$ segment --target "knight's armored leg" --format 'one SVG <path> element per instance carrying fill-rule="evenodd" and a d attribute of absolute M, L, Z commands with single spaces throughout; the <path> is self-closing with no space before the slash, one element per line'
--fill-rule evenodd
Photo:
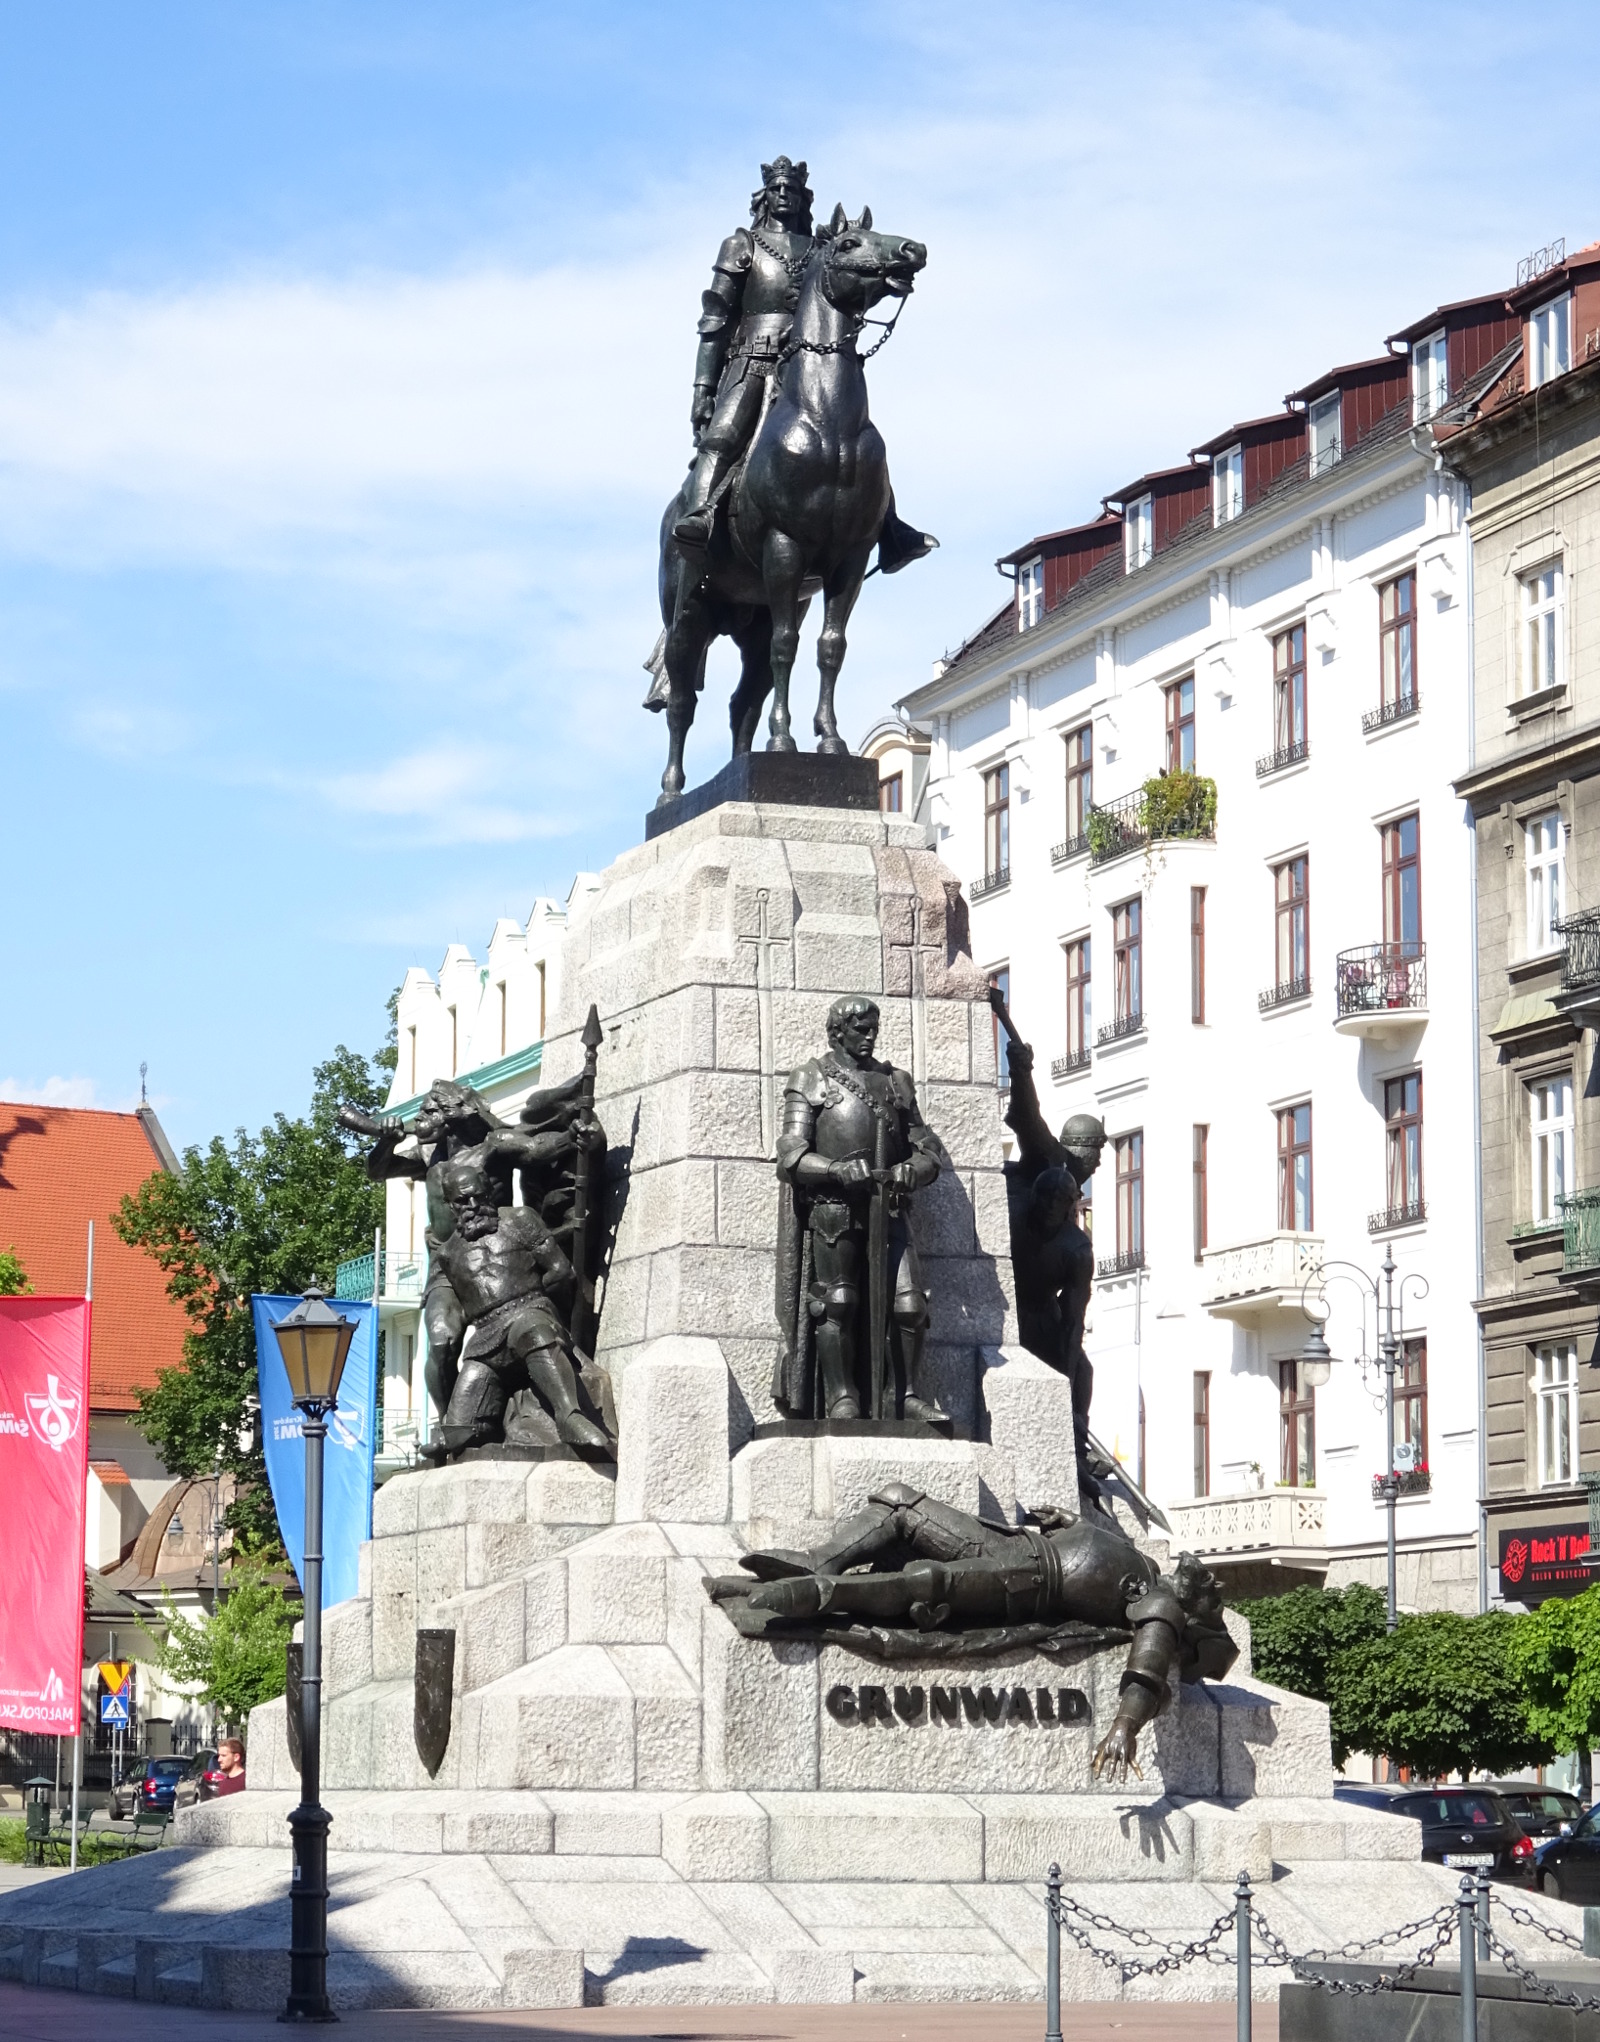
<path fill-rule="evenodd" d="M 901 1222 L 891 1235 L 890 1252 L 894 1261 L 892 1318 L 899 1340 L 904 1392 L 902 1406 L 903 1417 L 930 1423 L 948 1423 L 948 1416 L 936 1399 L 921 1392 L 919 1373 L 931 1318 L 928 1294 L 922 1285 L 919 1261 Z"/>
<path fill-rule="evenodd" d="M 823 1313 L 816 1330 L 816 1353 L 824 1413 L 830 1420 L 857 1420 L 862 1415 L 856 1375 L 856 1326 L 860 1294 L 857 1276 L 859 1257 L 856 1242 L 847 1232 L 830 1241 L 822 1228 L 813 1226 L 813 1268 Z"/>
<path fill-rule="evenodd" d="M 781 1549 L 744 1554 L 739 1562 L 744 1571 L 766 1580 L 805 1574 L 835 1575 L 853 1567 L 909 1554 L 903 1531 L 902 1512 L 892 1503 L 875 1498 L 858 1512 L 837 1524 L 829 1537 L 808 1552 Z"/>
<path fill-rule="evenodd" d="M 937 548 L 939 542 L 931 535 L 919 530 L 899 517 L 893 495 L 880 530 L 878 545 L 878 566 L 885 575 L 892 574 Z"/>
<path fill-rule="evenodd" d="M 491 1443 L 501 1437 L 501 1423 L 507 1399 L 507 1388 L 500 1371 L 486 1362 L 469 1356 L 456 1377 L 446 1411 L 437 1429 L 437 1438 L 447 1454 L 454 1458 L 468 1447 Z M 502 1348 L 501 1359 L 509 1359 Z"/>
<path fill-rule="evenodd" d="M 673 537 L 680 546 L 702 549 L 709 545 L 716 506 L 711 502 L 718 487 L 741 451 L 759 412 L 764 379 L 748 373 L 725 385 L 710 421 L 706 425 L 685 495 L 684 510 L 674 527 Z"/>
<path fill-rule="evenodd" d="M 583 1412 L 578 1393 L 576 1375 L 569 1357 L 555 1343 L 522 1346 L 519 1342 L 521 1357 L 532 1386 L 549 1408 L 561 1439 L 570 1444 L 609 1450 L 612 1444 L 603 1429 Z"/>

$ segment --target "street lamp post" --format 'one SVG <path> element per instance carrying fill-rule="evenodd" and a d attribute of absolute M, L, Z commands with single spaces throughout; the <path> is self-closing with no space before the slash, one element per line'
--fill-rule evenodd
<path fill-rule="evenodd" d="M 293 1401 L 303 1415 L 306 1456 L 304 1553 L 301 1582 L 304 1608 L 302 1660 L 301 1798 L 289 1817 L 293 1852 L 291 1899 L 290 1990 L 282 2021 L 336 2021 L 327 1997 L 327 1836 L 331 1818 L 320 1804 L 320 1686 L 323 1457 L 328 1414 L 336 1405 L 340 1379 L 356 1325 L 331 1309 L 315 1285 L 274 1329 L 288 1377 Z"/>
<path fill-rule="evenodd" d="M 1405 1282 L 1416 1281 L 1426 1296 L 1427 1280 L 1414 1273 L 1402 1279 L 1400 1300 L 1397 1306 L 1394 1282 L 1397 1267 L 1388 1242 L 1378 1277 L 1371 1277 L 1357 1265 L 1342 1261 L 1323 1262 L 1309 1274 L 1302 1289 L 1302 1310 L 1310 1286 L 1335 1270 L 1372 1295 L 1379 1332 L 1379 1360 L 1385 1376 L 1384 1400 L 1386 1449 L 1384 1474 L 1379 1478 L 1386 1512 L 1386 1630 L 1392 1634 L 1397 1628 L 1396 1510 L 1400 1481 L 1396 1466 L 1395 1413 L 1395 1378 L 1401 1342 L 1396 1332 L 1396 1309 L 1402 1311 Z M 1308 1386 L 1327 1383 L 1334 1358 L 1323 1335 L 1324 1321 L 1315 1324 L 1300 1357 L 1300 1367 Z"/>

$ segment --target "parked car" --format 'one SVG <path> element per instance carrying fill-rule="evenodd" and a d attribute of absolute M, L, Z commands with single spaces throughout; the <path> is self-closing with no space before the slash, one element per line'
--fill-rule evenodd
<path fill-rule="evenodd" d="M 179 1755 L 154 1757 L 145 1761 L 145 1772 L 139 1785 L 137 1806 L 144 1810 L 171 1810 L 178 1804 L 178 1785 L 193 1762 Z"/>
<path fill-rule="evenodd" d="M 206 1784 L 216 1763 L 217 1755 L 215 1748 L 205 1747 L 196 1753 L 179 1779 L 175 1805 L 179 1807 L 187 1807 L 202 1799 L 208 1798 Z"/>
<path fill-rule="evenodd" d="M 120 1781 L 110 1789 L 107 1805 L 108 1815 L 113 1820 L 123 1820 L 132 1816 L 141 1804 L 140 1793 L 151 1759 L 142 1758 L 130 1762 Z"/>
<path fill-rule="evenodd" d="M 1470 1862 L 1473 1858 L 1489 1857 L 1492 1877 L 1531 1884 L 1534 1845 L 1494 1790 L 1474 1785 L 1427 1787 L 1339 1782 L 1334 1789 L 1338 1801 L 1409 1817 L 1422 1823 L 1420 1858 L 1427 1862 Z"/>
<path fill-rule="evenodd" d="M 1600 1805 L 1582 1814 L 1569 1833 L 1552 1838 L 1536 1846 L 1533 1873 L 1534 1882 L 1549 1898 L 1589 1904 L 1600 1901 Z"/>
<path fill-rule="evenodd" d="M 1568 1791 L 1517 1781 L 1483 1783 L 1498 1795 L 1520 1827 L 1535 1843 L 1562 1834 L 1564 1828 L 1574 1827 L 1586 1811 L 1581 1799 Z"/>

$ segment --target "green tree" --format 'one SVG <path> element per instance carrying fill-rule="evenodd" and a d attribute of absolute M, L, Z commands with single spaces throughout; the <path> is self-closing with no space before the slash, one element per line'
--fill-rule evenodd
<path fill-rule="evenodd" d="M 1587 1804 L 1592 1795 L 1591 1747 L 1600 1741 L 1600 1584 L 1573 1598 L 1552 1598 L 1517 1619 L 1511 1645 L 1511 1663 L 1524 1691 L 1529 1728 L 1559 1752 L 1578 1752 L 1581 1796 Z"/>
<path fill-rule="evenodd" d="M 291 1600 L 260 1558 L 239 1560 L 231 1571 L 229 1591 L 211 1616 L 194 1623 L 180 1615 L 165 1590 L 166 1640 L 155 1640 L 160 1665 L 167 1677 L 214 1705 L 230 1729 L 242 1729 L 252 1708 L 283 1693 L 286 1683 L 285 1647 L 302 1610 L 299 1601 Z"/>
<path fill-rule="evenodd" d="M 0 1251 L 0 1296 L 33 1295 L 35 1286 L 28 1279 L 21 1260 L 14 1248 Z"/>
<path fill-rule="evenodd" d="M 1331 1684 L 1331 1728 L 1336 1765 L 1353 1749 L 1382 1754 L 1426 1777 L 1481 1770 L 1499 1773 L 1542 1761 L 1553 1755 L 1551 1740 L 1531 1724 L 1519 1675 L 1513 1662 L 1513 1638 L 1522 1619 L 1502 1611 L 1467 1617 L 1444 1611 L 1405 1616 L 1394 1633 L 1356 1644 L 1336 1656 Z"/>
<path fill-rule="evenodd" d="M 206 1149 L 188 1148 L 177 1171 L 156 1173 L 123 1202 L 113 1222 L 121 1239 L 150 1253 L 166 1274 L 168 1294 L 190 1319 L 181 1364 L 161 1371 L 154 1386 L 140 1393 L 140 1424 L 175 1475 L 208 1475 L 219 1465 L 237 1478 L 237 1496 L 227 1515 L 240 1551 L 282 1551 L 258 1438 L 241 1447 L 245 1402 L 257 1380 L 250 1294 L 296 1294 L 314 1281 L 331 1290 L 338 1261 L 370 1243 L 384 1211 L 382 1189 L 368 1180 L 362 1163 L 363 1139 L 338 1127 L 337 1113 L 344 1104 L 375 1112 L 387 1094 L 387 1081 L 368 1059 L 342 1046 L 315 1071 L 310 1113 L 293 1121 L 281 1113 L 255 1137 L 239 1129 L 231 1146 L 215 1136 Z"/>
<path fill-rule="evenodd" d="M 1339 1656 L 1353 1647 L 1385 1635 L 1386 1601 L 1377 1591 L 1359 1582 L 1342 1589 L 1303 1587 L 1241 1606 L 1251 1625 L 1252 1663 L 1255 1675 L 1271 1683 L 1331 1704 Z"/>

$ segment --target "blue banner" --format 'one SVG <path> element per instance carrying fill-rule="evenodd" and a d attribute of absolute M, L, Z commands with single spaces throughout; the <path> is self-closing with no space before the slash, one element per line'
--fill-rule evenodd
<path fill-rule="evenodd" d="M 358 1324 L 342 1375 L 337 1409 L 329 1415 L 324 1463 L 323 1578 L 322 1604 L 325 1609 L 357 1595 L 359 1546 L 371 1537 L 377 1398 L 377 1324 L 374 1304 L 337 1300 L 335 1309 Z M 298 1578 L 303 1565 L 305 1514 L 305 1454 L 302 1415 L 294 1405 L 273 1327 L 300 1303 L 299 1297 L 252 1296 L 266 1470 L 283 1540 Z"/>

